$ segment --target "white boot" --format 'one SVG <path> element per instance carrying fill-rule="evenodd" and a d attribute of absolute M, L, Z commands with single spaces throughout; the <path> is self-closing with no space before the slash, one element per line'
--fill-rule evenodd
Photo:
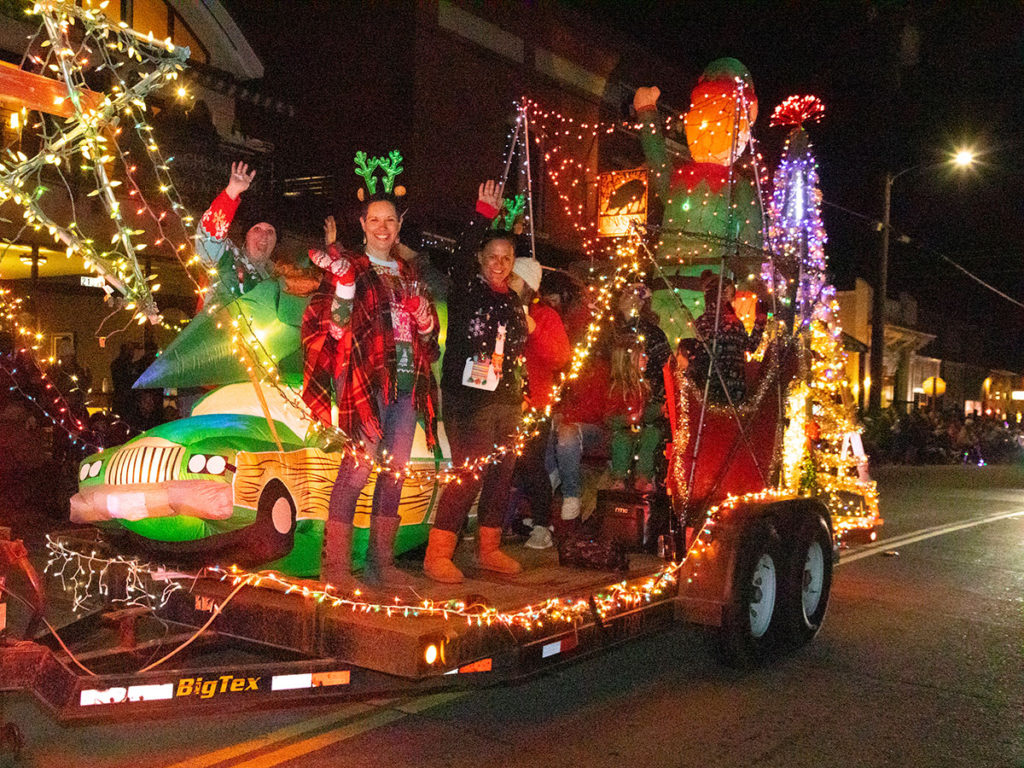
<path fill-rule="evenodd" d="M 533 527 L 532 532 L 529 538 L 525 543 L 524 547 L 539 550 L 547 549 L 553 546 L 554 542 L 552 534 L 548 527 L 538 525 Z"/>
<path fill-rule="evenodd" d="M 566 521 L 577 519 L 581 513 L 581 501 L 579 497 L 564 497 L 561 512 L 561 519 Z"/>

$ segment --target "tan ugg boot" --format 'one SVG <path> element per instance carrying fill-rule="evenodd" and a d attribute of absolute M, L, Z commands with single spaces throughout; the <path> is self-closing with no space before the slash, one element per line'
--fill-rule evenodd
<path fill-rule="evenodd" d="M 520 563 L 500 551 L 501 537 L 501 527 L 480 527 L 478 531 L 478 560 L 480 568 L 508 575 L 518 574 L 522 569 Z"/>
<path fill-rule="evenodd" d="M 432 528 L 429 533 L 428 544 L 423 564 L 424 572 L 429 578 L 440 583 L 454 584 L 463 582 L 463 574 L 454 564 L 452 560 L 458 541 L 457 534 L 442 529 Z"/>
<path fill-rule="evenodd" d="M 394 565 L 394 540 L 401 521 L 398 516 L 387 517 L 374 514 L 371 518 L 369 541 L 364 578 L 370 583 L 388 587 L 410 587 L 414 582 L 411 576 L 400 570 Z"/>
<path fill-rule="evenodd" d="M 343 593 L 348 592 L 355 588 L 356 583 L 351 571 L 351 562 L 353 531 L 353 524 L 329 520 L 325 523 L 324 542 L 321 569 L 321 581 L 334 586 L 336 592 Z"/>

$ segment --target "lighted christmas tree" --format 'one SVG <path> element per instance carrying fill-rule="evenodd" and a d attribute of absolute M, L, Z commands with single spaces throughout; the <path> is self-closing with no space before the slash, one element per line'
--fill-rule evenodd
<path fill-rule="evenodd" d="M 767 262 L 761 273 L 768 287 L 782 297 L 795 285 L 794 332 L 802 338 L 804 381 L 795 382 L 790 391 L 787 412 L 789 423 L 784 437 L 783 484 L 792 492 L 819 496 L 829 505 L 837 530 L 877 524 L 877 494 L 856 452 L 847 449 L 859 431 L 844 372 L 846 362 L 834 288 L 827 282 L 825 248 L 826 234 L 821 215 L 822 194 L 818 185 L 817 163 L 803 123 L 823 117 L 824 107 L 815 96 L 793 96 L 782 103 L 774 112 L 771 125 L 793 125 L 776 171 L 770 208 L 770 235 L 775 256 L 774 268 Z"/>

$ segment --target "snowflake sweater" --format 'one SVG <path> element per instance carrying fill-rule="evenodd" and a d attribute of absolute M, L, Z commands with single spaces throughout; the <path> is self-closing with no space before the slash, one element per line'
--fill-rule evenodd
<path fill-rule="evenodd" d="M 448 296 L 448 322 L 441 382 L 444 408 L 473 411 L 498 403 L 520 404 L 522 397 L 524 353 L 528 330 L 525 311 L 517 294 L 510 289 L 495 291 L 480 274 L 475 254 L 479 243 L 497 212 L 479 206 L 461 239 Z M 468 358 L 489 358 L 494 352 L 500 325 L 504 327 L 505 336 L 501 376 L 496 391 L 489 391 L 463 385 L 463 374 Z"/>

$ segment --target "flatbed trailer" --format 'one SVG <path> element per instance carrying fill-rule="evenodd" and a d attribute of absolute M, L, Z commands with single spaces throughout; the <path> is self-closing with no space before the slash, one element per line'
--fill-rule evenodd
<path fill-rule="evenodd" d="M 718 511 L 700 531 L 690 531 L 689 554 L 675 563 L 650 554 L 632 553 L 627 572 L 603 571 L 560 566 L 555 551 L 521 551 L 525 571 L 513 580 L 476 570 L 470 557 L 461 558 L 468 580 L 453 588 L 414 575 L 414 587 L 338 598 L 323 592 L 320 584 L 263 574 L 256 585 L 251 574 L 153 572 L 153 578 L 177 585 L 160 608 L 124 608 L 108 573 L 108 604 L 59 630 L 62 647 L 52 635 L 0 648 L 0 691 L 30 690 L 59 721 L 77 722 L 147 716 L 164 717 L 198 712 L 397 695 L 414 695 L 515 682 L 682 622 L 705 626 L 727 662 L 738 665 L 758 664 L 803 645 L 818 631 L 827 607 L 835 549 L 824 506 L 800 497 L 740 500 Z M 57 537 L 64 547 L 95 547 L 94 541 Z M 138 671 L 180 645 L 185 648 L 149 671 Z"/>

